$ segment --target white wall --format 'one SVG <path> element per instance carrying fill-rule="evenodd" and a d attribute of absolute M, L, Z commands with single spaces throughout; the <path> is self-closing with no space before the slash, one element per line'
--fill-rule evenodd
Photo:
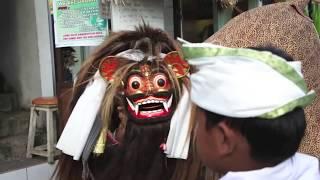
<path fill-rule="evenodd" d="M 52 29 L 49 12 L 48 4 L 47 0 L 34 0 L 35 13 L 36 19 L 36 24 L 38 51 L 38 55 L 40 67 L 41 87 L 41 92 L 42 96 L 52 96 L 56 93 L 54 93 L 55 80 L 54 76 L 53 47 L 53 39 L 50 33 Z"/>
<path fill-rule="evenodd" d="M 4 73 L 6 79 L 18 95 L 19 104 L 23 107 L 28 107 L 31 102 L 31 99 L 41 95 L 40 69 L 38 52 L 37 39 L 36 19 L 35 15 L 34 2 L 33 0 L 11 0 L 9 1 L 3 1 L 0 7 L 0 17 L 2 25 L 0 29 L 0 47 L 1 51 L 0 72 Z"/>
<path fill-rule="evenodd" d="M 174 25 L 173 8 L 173 0 L 164 0 L 164 26 L 166 31 L 173 37 L 174 35 Z"/>
<path fill-rule="evenodd" d="M 4 1 L 0 7 L 0 21 L 2 25 L 0 29 L 0 46 L 1 52 L 0 71 L 4 74 L 7 81 L 12 86 L 14 91 L 17 95 L 18 102 L 21 107 L 25 108 L 29 107 L 33 98 L 40 96 L 54 96 L 54 77 L 53 68 L 54 66 L 52 52 L 52 45 L 50 35 L 50 27 L 47 3 L 47 0 L 11 0 L 9 1 Z"/>

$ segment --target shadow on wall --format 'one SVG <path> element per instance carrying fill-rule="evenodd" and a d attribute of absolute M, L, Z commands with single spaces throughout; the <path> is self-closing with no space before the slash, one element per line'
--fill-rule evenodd
<path fill-rule="evenodd" d="M 5 78 L 1 72 L 0 73 L 0 112 L 8 112 L 16 110 L 18 107 L 17 102 L 16 93 L 14 93 L 13 89 L 5 79 Z"/>
<path fill-rule="evenodd" d="M 3 1 L 0 7 L 0 21 L 5 25 L 0 28 L 0 46 L 1 52 L 0 71 L 6 82 L 11 85 L 12 91 L 10 92 L 15 92 L 18 100 L 18 107 L 29 108 L 32 99 L 40 95 L 41 95 L 40 67 L 38 54 L 37 37 L 37 30 L 35 12 L 34 1 L 30 0 L 21 1 L 19 0 L 11 0 L 9 1 Z"/>

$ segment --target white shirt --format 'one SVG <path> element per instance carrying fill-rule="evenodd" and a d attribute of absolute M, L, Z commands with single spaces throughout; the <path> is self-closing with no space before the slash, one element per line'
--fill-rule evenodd
<path fill-rule="evenodd" d="M 315 157 L 300 153 L 296 153 L 294 156 L 279 164 L 273 167 L 270 167 L 257 170 L 237 172 L 229 172 L 219 180 L 320 180 L 320 167 L 319 160 Z"/>

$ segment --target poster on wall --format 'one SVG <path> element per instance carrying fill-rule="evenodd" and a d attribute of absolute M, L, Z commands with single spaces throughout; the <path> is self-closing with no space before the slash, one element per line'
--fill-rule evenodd
<path fill-rule="evenodd" d="M 96 46 L 100 44 L 104 39 L 108 32 L 108 23 L 106 19 L 100 15 L 99 8 L 99 0 L 53 0 L 54 22 L 55 39 L 55 43 L 56 47 L 81 46 Z"/>
<path fill-rule="evenodd" d="M 164 29 L 164 0 L 135 0 L 133 1 L 125 1 L 125 3 L 111 3 L 111 26 L 113 31 L 126 30 L 133 30 L 135 26 L 142 23 L 143 21 L 152 26 L 158 28 Z"/>

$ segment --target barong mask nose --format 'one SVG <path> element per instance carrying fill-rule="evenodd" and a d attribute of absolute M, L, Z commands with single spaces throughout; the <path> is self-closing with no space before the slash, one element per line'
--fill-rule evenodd
<path fill-rule="evenodd" d="M 178 78 L 185 76 L 188 72 L 189 68 L 188 64 L 183 60 L 182 60 L 177 52 L 172 52 L 162 57 L 152 57 L 150 58 L 146 57 L 128 70 L 128 74 L 122 81 L 122 87 L 118 90 L 123 98 L 126 109 L 130 117 L 130 119 L 137 123 L 156 123 L 170 120 L 175 109 L 176 105 L 176 96 L 177 94 L 174 89 L 174 83 L 169 73 L 168 69 L 170 68 Z M 120 67 L 118 57 L 108 57 L 100 64 L 100 72 L 105 79 L 112 81 L 114 72 Z"/>

